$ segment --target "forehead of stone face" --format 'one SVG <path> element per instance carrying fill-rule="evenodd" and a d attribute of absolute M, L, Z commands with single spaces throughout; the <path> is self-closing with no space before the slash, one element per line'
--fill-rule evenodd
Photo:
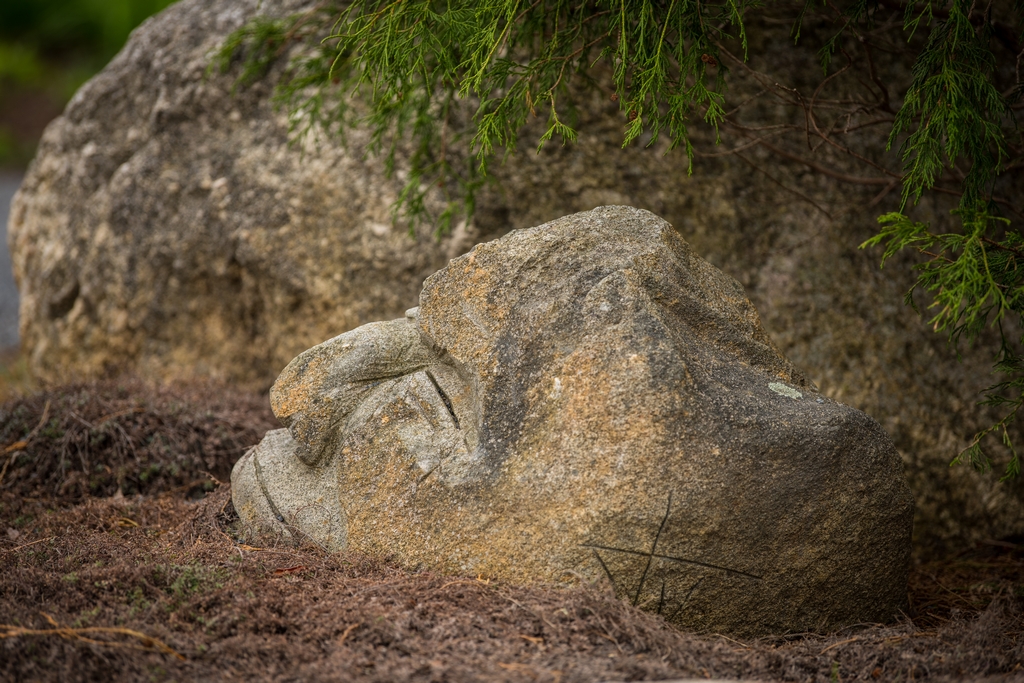
<path fill-rule="evenodd" d="M 553 358 L 570 353 L 595 327 L 620 325 L 629 321 L 641 327 L 629 338 L 638 348 L 668 336 L 676 344 L 726 355 L 788 381 L 804 384 L 789 363 L 776 351 L 739 284 L 695 254 L 669 223 L 649 212 L 629 207 L 602 207 L 508 235 L 477 247 L 428 278 L 421 293 L 419 323 L 422 334 L 441 352 L 482 381 L 506 374 L 538 376 Z M 518 389 L 523 390 L 530 377 L 519 377 Z"/>

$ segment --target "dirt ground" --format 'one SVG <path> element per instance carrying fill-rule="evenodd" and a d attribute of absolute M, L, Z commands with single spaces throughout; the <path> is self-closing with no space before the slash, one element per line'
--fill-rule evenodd
<path fill-rule="evenodd" d="M 1024 539 L 995 539 L 939 562 L 915 565 L 910 579 L 910 612 L 894 625 L 861 624 L 831 634 L 793 634 L 744 642 L 721 635 L 682 633 L 614 598 L 603 584 L 566 589 L 505 585 L 480 578 L 405 572 L 385 560 L 353 555 L 327 555 L 317 549 L 240 544 L 227 481 L 232 462 L 276 424 L 264 397 L 213 384 L 155 388 L 126 380 L 56 388 L 5 402 L 0 415 L 0 680 L 280 680 L 593 682 L 697 678 L 792 681 L 1024 680 Z"/>

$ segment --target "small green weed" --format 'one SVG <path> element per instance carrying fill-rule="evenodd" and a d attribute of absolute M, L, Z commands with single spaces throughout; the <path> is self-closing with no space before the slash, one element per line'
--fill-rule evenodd
<path fill-rule="evenodd" d="M 129 613 L 129 618 L 133 617 L 137 614 L 150 608 L 152 604 L 146 597 L 143 591 L 140 587 L 134 587 L 128 595 Z"/>
<path fill-rule="evenodd" d="M 88 626 L 96 616 L 98 616 L 100 612 L 100 608 L 97 606 L 90 610 L 81 613 L 72 624 L 72 628 L 80 628 Z"/>
<path fill-rule="evenodd" d="M 155 478 L 161 474 L 161 465 L 157 463 L 147 465 L 139 474 L 139 479 L 144 483 L 148 482 L 151 478 Z"/>
<path fill-rule="evenodd" d="M 172 612 L 193 597 L 199 595 L 222 588 L 225 584 L 227 577 L 226 571 L 218 568 L 212 568 L 201 565 L 169 565 L 161 569 L 167 582 L 165 590 L 172 599 L 166 606 L 167 611 Z"/>

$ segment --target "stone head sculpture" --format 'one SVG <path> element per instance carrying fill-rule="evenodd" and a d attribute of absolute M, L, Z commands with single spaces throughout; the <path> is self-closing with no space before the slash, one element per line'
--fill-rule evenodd
<path fill-rule="evenodd" d="M 325 546 L 388 556 L 406 567 L 547 583 L 607 580 L 619 596 L 685 627 L 748 633 L 825 628 L 847 623 L 888 619 L 904 604 L 913 504 L 896 450 L 877 423 L 862 413 L 821 396 L 774 347 L 740 285 L 694 254 L 671 226 L 647 211 L 605 206 L 480 245 L 426 280 L 418 307 L 399 320 L 368 324 L 306 351 L 288 365 L 270 392 L 273 411 L 287 428 L 272 432 L 236 464 L 232 477 L 234 504 L 246 528 L 311 539 Z"/>

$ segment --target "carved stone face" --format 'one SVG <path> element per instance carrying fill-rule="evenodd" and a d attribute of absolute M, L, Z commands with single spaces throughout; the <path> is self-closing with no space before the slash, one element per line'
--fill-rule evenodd
<path fill-rule="evenodd" d="M 295 441 L 295 457 L 311 468 L 329 467 L 351 455 L 357 437 L 375 442 L 385 438 L 395 440 L 409 461 L 417 464 L 424 476 L 433 474 L 448 483 L 466 476 L 471 453 L 479 458 L 477 428 L 480 416 L 472 388 L 455 367 L 426 344 L 417 326 L 418 308 L 410 309 L 405 319 L 366 325 L 304 352 L 284 370 L 271 391 L 272 409 Z"/>
<path fill-rule="evenodd" d="M 904 603 L 912 504 L 896 451 L 874 420 L 819 395 L 775 349 L 738 284 L 692 253 L 671 227 L 650 213 L 624 207 L 607 207 L 565 218 L 478 247 L 426 280 L 418 307 L 401 320 L 366 325 L 306 351 L 289 364 L 271 391 L 272 407 L 287 429 L 273 432 L 237 464 L 232 476 L 234 502 L 244 523 L 256 528 L 309 537 L 329 547 L 386 555 L 406 566 L 524 581 L 608 580 L 620 596 L 688 627 L 750 633 L 817 628 L 890 617 Z"/>

